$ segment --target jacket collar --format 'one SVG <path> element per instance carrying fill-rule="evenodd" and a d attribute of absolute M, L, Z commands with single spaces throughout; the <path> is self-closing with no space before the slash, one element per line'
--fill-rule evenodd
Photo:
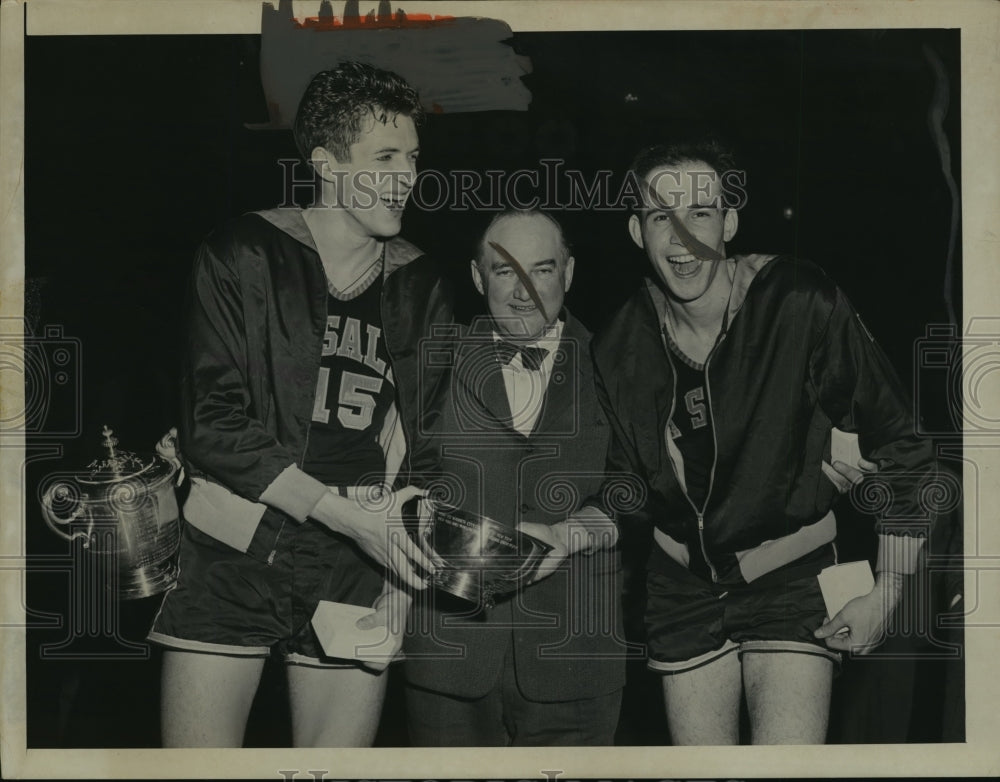
<path fill-rule="evenodd" d="M 313 237 L 304 219 L 302 209 L 297 208 L 277 208 L 255 212 L 280 230 L 313 251 L 318 253 Z M 393 237 L 385 242 L 384 269 L 384 277 L 422 255 L 420 250 L 405 240 L 398 237 Z"/>
<path fill-rule="evenodd" d="M 729 324 L 743 305 L 752 282 L 763 269 L 777 256 L 760 254 L 736 256 L 726 262 L 726 270 L 732 282 L 732 289 L 724 323 Z M 658 322 L 663 323 L 666 316 L 666 296 L 653 278 L 647 276 L 645 283 L 658 317 Z"/>
<path fill-rule="evenodd" d="M 774 255 L 753 254 L 736 256 L 733 262 L 735 268 L 732 276 L 733 288 L 728 310 L 728 321 L 731 322 L 733 317 L 742 306 L 746 298 L 750 285 L 759 273 L 777 256 Z"/>

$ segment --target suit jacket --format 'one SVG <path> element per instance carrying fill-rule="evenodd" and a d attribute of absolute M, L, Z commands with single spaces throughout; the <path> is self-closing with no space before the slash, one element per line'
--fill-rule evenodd
<path fill-rule="evenodd" d="M 567 315 L 541 412 L 529 437 L 514 430 L 500 366 L 496 359 L 489 320 L 478 319 L 455 345 L 453 373 L 432 438 L 440 471 L 434 483 L 443 487 L 450 504 L 514 525 L 523 521 L 552 525 L 563 520 L 602 483 L 610 427 L 596 396 L 589 333 L 574 317 Z M 606 549 L 592 555 L 576 555 L 550 576 L 498 601 L 494 607 L 477 606 L 431 589 L 415 596 L 404 643 L 406 679 L 412 684 L 449 695 L 481 697 L 499 681 L 508 652 L 512 655 L 518 685 L 527 699 L 544 702 L 571 701 L 609 693 L 624 686 L 624 647 L 620 598 L 620 565 L 617 551 Z"/>

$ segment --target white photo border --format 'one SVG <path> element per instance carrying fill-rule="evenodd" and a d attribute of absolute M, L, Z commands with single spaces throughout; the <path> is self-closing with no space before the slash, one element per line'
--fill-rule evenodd
<path fill-rule="evenodd" d="M 298 779 L 312 779 L 311 769 L 328 769 L 327 779 L 545 778 L 558 770 L 560 779 L 599 778 L 678 778 L 991 775 L 1000 772 L 997 707 L 1000 702 L 1000 677 L 992 667 L 1000 650 L 1000 612 L 985 597 L 1000 598 L 1000 526 L 986 523 L 999 493 L 1000 437 L 975 451 L 981 493 L 975 506 L 982 520 L 966 518 L 966 531 L 975 523 L 977 535 L 966 534 L 966 555 L 984 563 L 980 571 L 966 570 L 966 594 L 981 596 L 979 609 L 998 616 L 993 626 L 969 628 L 966 633 L 967 738 L 964 744 L 701 748 L 641 747 L 552 749 L 172 750 L 26 750 L 23 580 L 23 444 L 6 437 L 0 450 L 0 745 L 5 778 L 285 778 L 281 772 L 298 768 Z M 963 319 L 995 313 L 1000 274 L 996 217 L 1000 210 L 996 128 L 1000 114 L 1000 4 L 987 0 L 886 0 L 879 2 L 816 2 L 812 0 L 673 0 L 666 2 L 575 0 L 458 3 L 423 0 L 405 3 L 407 11 L 504 19 L 515 32 L 604 29 L 752 29 L 961 28 Z M 260 0 L 3 0 L 0 10 L 0 288 L 0 316 L 23 317 L 24 267 L 24 35 L 260 33 Z M 23 407 L 23 388 L 4 386 L 0 409 Z M 296 16 L 315 16 L 320 1 L 294 3 Z M 1000 410 L 995 384 L 986 405 Z M 966 474 L 966 492 L 975 490 L 974 476 Z"/>

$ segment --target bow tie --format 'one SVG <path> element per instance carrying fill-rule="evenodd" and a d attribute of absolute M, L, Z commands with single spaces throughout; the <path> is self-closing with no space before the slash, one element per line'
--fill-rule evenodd
<path fill-rule="evenodd" d="M 513 343 L 501 340 L 495 340 L 494 345 L 498 361 L 502 364 L 508 364 L 513 360 L 514 356 L 520 354 L 523 367 L 528 370 L 539 370 L 543 361 L 549 352 L 546 348 L 517 345 Z"/>

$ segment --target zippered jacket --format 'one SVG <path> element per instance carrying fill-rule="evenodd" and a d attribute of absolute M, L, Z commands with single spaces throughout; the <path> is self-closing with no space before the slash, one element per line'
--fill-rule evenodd
<path fill-rule="evenodd" d="M 706 362 L 706 404 L 714 432 L 715 452 L 705 503 L 697 508 L 685 491 L 683 460 L 667 429 L 675 405 L 673 361 L 664 335 L 665 293 L 649 279 L 593 341 L 599 391 L 612 427 L 607 473 L 632 473 L 638 481 L 636 516 L 655 526 L 654 538 L 673 558 L 704 577 L 714 579 L 737 566 L 747 583 L 835 539 L 836 525 L 831 509 L 838 492 L 820 468 L 830 457 L 831 427 L 858 433 L 862 455 L 880 465 L 878 476 L 866 478 L 869 488 L 860 494 L 870 501 L 880 539 L 878 568 L 911 573 L 934 514 L 921 504 L 921 491 L 936 474 L 931 442 L 915 435 L 911 401 L 890 363 L 838 287 L 816 265 L 787 257 L 747 256 L 726 262 L 733 289 L 721 336 Z M 622 507 L 606 495 L 592 500 L 607 513 L 620 515 Z"/>
<path fill-rule="evenodd" d="M 285 524 L 304 521 L 328 488 L 301 470 L 314 403 L 327 318 L 328 285 L 320 257 L 299 209 L 277 209 L 244 215 L 222 225 L 204 241 L 196 257 L 187 300 L 187 330 L 183 361 L 179 446 L 192 475 L 191 489 L 183 510 L 185 519 L 203 532 L 258 559 L 268 559 Z M 406 453 L 406 442 L 418 443 L 419 411 L 433 409 L 438 377 L 429 368 L 421 379 L 418 371 L 419 341 L 435 322 L 451 322 L 451 295 L 431 258 L 400 238 L 385 243 L 383 262 L 382 327 L 392 365 L 398 410 L 389 411 L 380 439 L 386 454 L 388 483 L 397 473 L 406 478 L 412 453 Z"/>

